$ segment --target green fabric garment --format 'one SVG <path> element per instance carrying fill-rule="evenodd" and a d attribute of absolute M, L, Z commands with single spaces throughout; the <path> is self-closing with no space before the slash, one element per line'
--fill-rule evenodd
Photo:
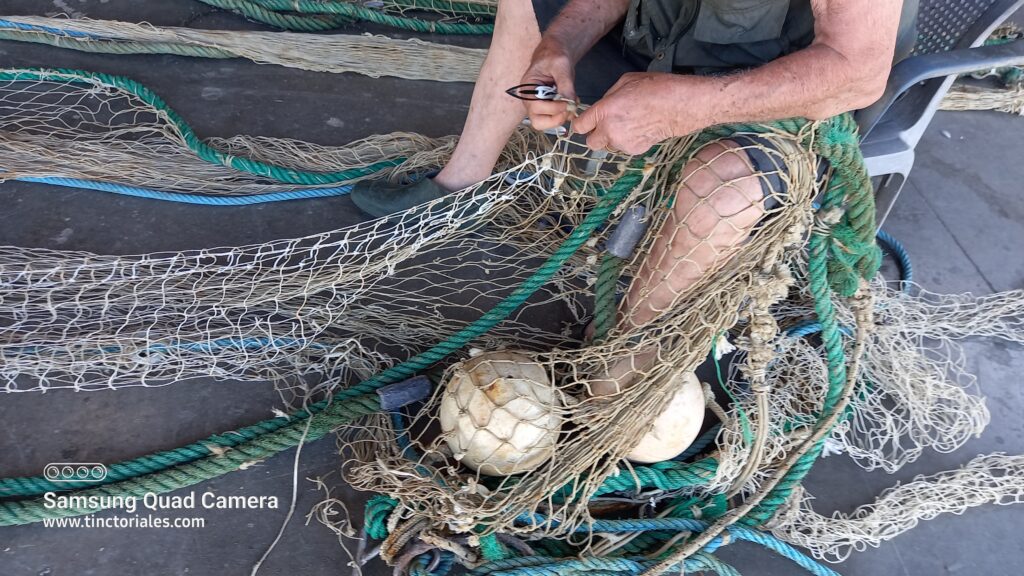
<path fill-rule="evenodd" d="M 664 72 L 687 68 L 702 72 L 758 66 L 809 45 L 813 38 L 814 19 L 809 0 L 632 0 L 627 13 L 624 29 L 624 41 L 630 49 L 651 59 L 649 70 Z"/>
<path fill-rule="evenodd" d="M 624 43 L 630 50 L 651 60 L 648 70 L 658 72 L 684 71 L 705 74 L 758 66 L 808 46 L 814 39 L 814 17 L 809 0 L 631 0 L 626 16 L 623 34 Z M 918 5 L 918 0 L 905 0 L 901 20 L 901 43 L 913 43 Z M 905 46 L 897 49 L 897 59 L 910 52 Z"/>

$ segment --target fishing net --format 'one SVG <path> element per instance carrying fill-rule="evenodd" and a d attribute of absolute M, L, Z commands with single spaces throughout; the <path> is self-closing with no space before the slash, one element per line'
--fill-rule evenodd
<path fill-rule="evenodd" d="M 209 58 L 245 58 L 261 64 L 272 64 L 313 71 L 338 73 L 353 72 L 373 77 L 391 76 L 400 78 L 451 82 L 475 80 L 486 50 L 428 42 L 413 38 L 400 40 L 378 35 L 331 35 L 282 32 L 205 30 L 179 27 L 160 27 L 147 24 L 79 18 L 74 19 L 25 16 L 0 17 L 0 39 L 40 43 L 78 50 L 117 54 L 160 53 Z"/>
<path fill-rule="evenodd" d="M 957 111 L 972 110 L 993 110 L 1015 114 L 1024 114 L 1024 69 L 1020 66 L 1012 66 L 978 71 L 968 76 L 975 80 L 982 80 L 992 77 L 996 80 L 995 85 L 988 85 L 973 83 L 965 83 L 964 79 L 952 86 L 940 105 L 940 109 Z M 1023 41 L 1024 33 L 1019 26 L 1010 23 L 999 27 L 990 35 L 984 44 L 989 45 Z"/>
<path fill-rule="evenodd" d="M 749 188 L 723 175 L 738 149 L 706 144 L 684 171 L 678 169 L 678 159 L 693 145 L 686 141 L 663 147 L 645 166 L 645 179 L 633 201 L 649 206 L 651 232 L 636 254 L 656 254 L 672 265 L 656 261 L 659 273 L 644 271 L 652 259 L 636 256 L 625 268 L 625 276 L 638 276 L 636 294 L 645 294 L 644 301 L 625 299 L 622 309 L 625 319 L 639 313 L 637 308 L 657 303 L 649 320 L 632 327 L 628 321 L 614 327 L 603 342 L 577 348 L 524 352 L 549 378 L 533 390 L 519 388 L 512 393 L 530 407 L 511 407 L 511 401 L 499 398 L 495 403 L 517 413 L 519 430 L 495 433 L 505 442 L 535 439 L 550 458 L 526 475 L 491 478 L 454 467 L 447 435 L 436 435 L 436 414 L 444 411 L 443 388 L 408 423 L 411 458 L 393 449 L 395 430 L 373 431 L 379 445 L 370 444 L 363 428 L 352 433 L 363 457 L 351 462 L 348 480 L 358 487 L 400 496 L 421 515 L 465 529 L 483 525 L 509 532 L 564 532 L 572 524 L 590 520 L 586 503 L 607 477 L 621 472 L 620 463 L 679 385 L 678 374 L 691 371 L 707 357 L 715 339 L 738 323 L 736 339 L 751 343 L 749 374 L 763 371 L 767 359 L 756 346 L 767 346 L 774 336 L 769 306 L 784 296 L 793 280 L 788 271 L 797 255 L 810 220 L 810 205 L 815 189 L 815 156 L 797 144 L 799 137 L 775 134 L 777 157 L 790 191 L 756 228 L 758 212 L 763 193 L 755 175 Z M 709 490 L 734 483 L 739 470 L 722 467 Z M 541 511 L 550 522 L 517 524 L 516 519 Z M 495 435 L 486 414 L 471 435 Z M 471 411 L 472 398 L 456 396 L 456 412 Z M 686 190 L 678 198 L 665 197 L 664 190 Z M 705 197 L 686 197 L 693 190 L 711 190 Z M 553 430 L 557 440 L 531 430 Z M 527 340 L 514 344 L 531 349 L 538 348 Z M 489 441 L 471 436 L 464 444 Z M 660 302 L 649 294 L 665 290 Z M 527 453 L 536 447 L 517 447 Z"/>
<path fill-rule="evenodd" d="M 798 483 L 822 450 L 846 452 L 866 469 L 896 470 L 928 448 L 950 451 L 981 431 L 989 418 L 955 341 L 975 334 L 1022 342 L 1021 291 L 983 297 L 904 294 L 883 284 L 861 280 L 878 265 L 873 222 L 859 174 L 851 123 L 838 121 L 729 127 L 666 142 L 642 158 L 594 155 L 571 134 L 543 135 L 524 129 L 513 135 L 491 179 L 396 215 L 314 235 L 247 246 L 128 256 L 0 246 L 2 388 L 8 392 L 160 385 L 198 377 L 264 381 L 322 397 L 418 358 L 429 346 L 485 321 L 490 328 L 471 332 L 429 372 L 439 384 L 424 403 L 368 417 L 342 430 L 346 480 L 356 487 L 388 496 L 367 521 L 385 559 L 410 570 L 432 548 L 473 567 L 511 550 L 568 558 L 612 558 L 644 568 L 709 567 L 719 534 L 749 535 L 742 526 L 771 526 L 779 536 L 831 559 L 894 535 L 921 519 L 984 502 L 1018 501 L 1020 487 L 998 473 L 1020 463 L 992 456 L 959 471 L 899 487 L 850 517 L 825 518 L 808 508 Z M 336 188 L 366 177 L 410 178 L 447 160 L 453 142 L 402 134 L 371 137 L 341 148 L 270 138 L 202 139 L 154 94 L 126 79 L 79 71 L 0 70 L 0 173 L 6 179 L 160 189 L 208 199 Z M 708 441 L 680 459 L 644 464 L 623 460 L 652 428 L 695 369 L 707 361 L 719 368 L 717 381 L 700 389 L 708 408 Z M 631 219 L 646 226 L 636 250 L 612 254 L 615 232 Z M 669 531 L 608 528 L 608 518 L 623 516 L 674 523 Z M 777 167 L 764 175 L 752 174 L 746 149 L 755 149 Z M 482 366 L 507 382 L 500 390 L 469 372 Z M 498 452 L 533 455 L 501 470 Z M 506 357 L 471 356 L 470 350 L 505 350 Z M 937 494 L 948 495 L 941 506 L 926 505 Z"/>

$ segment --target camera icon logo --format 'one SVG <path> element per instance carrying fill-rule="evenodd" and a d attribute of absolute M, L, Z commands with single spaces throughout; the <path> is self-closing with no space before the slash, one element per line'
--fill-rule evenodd
<path fill-rule="evenodd" d="M 108 471 L 105 465 L 101 463 L 50 463 L 45 466 L 43 475 L 48 480 L 52 482 L 98 482 L 107 478 Z"/>

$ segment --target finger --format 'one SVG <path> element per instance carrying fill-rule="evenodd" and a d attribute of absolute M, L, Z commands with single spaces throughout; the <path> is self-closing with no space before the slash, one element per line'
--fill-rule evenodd
<path fill-rule="evenodd" d="M 575 132 L 581 134 L 586 134 L 590 132 L 596 127 L 600 111 L 597 104 L 596 104 L 582 112 L 572 123 L 572 127 Z"/>
<path fill-rule="evenodd" d="M 559 95 L 570 100 L 575 100 L 576 96 L 573 75 L 569 73 L 559 73 L 563 71 L 557 71 L 556 76 L 553 80 Z"/>
<path fill-rule="evenodd" d="M 530 67 L 520 80 L 521 84 L 555 85 L 559 94 L 569 99 L 576 99 L 573 66 L 568 61 L 555 63 L 544 61 Z"/>
<path fill-rule="evenodd" d="M 563 125 L 566 120 L 565 114 L 561 115 L 539 116 L 530 118 L 530 124 L 534 129 L 543 131 Z"/>
<path fill-rule="evenodd" d="M 535 101 L 531 100 L 526 103 L 528 115 L 532 118 L 536 116 L 552 116 L 564 114 L 566 111 L 566 103 L 557 101 Z"/>
<path fill-rule="evenodd" d="M 562 102 L 553 102 L 533 101 L 528 104 L 528 112 L 531 124 L 536 129 L 543 130 L 564 124 L 567 118 L 567 111 L 566 104 Z"/>
<path fill-rule="evenodd" d="M 610 139 L 607 134 L 603 129 L 598 128 L 591 133 L 587 138 L 586 143 L 591 150 L 609 150 L 610 143 Z"/>

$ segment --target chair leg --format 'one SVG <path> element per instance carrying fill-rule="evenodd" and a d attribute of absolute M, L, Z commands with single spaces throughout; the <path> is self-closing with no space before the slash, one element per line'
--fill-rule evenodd
<path fill-rule="evenodd" d="M 881 177 L 880 181 L 876 188 L 875 200 L 876 208 L 876 220 L 878 229 L 880 230 L 891 211 L 907 179 L 907 174 L 901 173 L 893 173 Z"/>

